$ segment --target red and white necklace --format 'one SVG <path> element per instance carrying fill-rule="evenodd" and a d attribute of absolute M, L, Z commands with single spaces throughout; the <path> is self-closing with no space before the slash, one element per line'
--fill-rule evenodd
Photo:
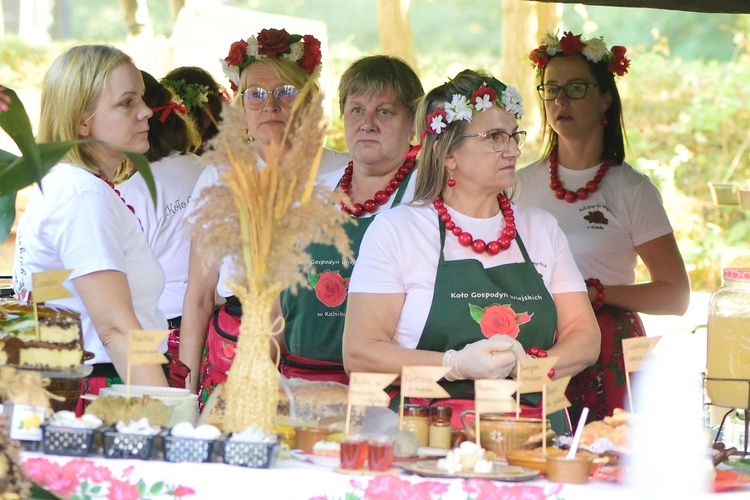
<path fill-rule="evenodd" d="M 389 200 L 391 195 L 397 190 L 401 183 L 414 166 L 415 162 L 415 158 L 411 157 L 406 159 L 383 190 L 377 191 L 372 199 L 368 199 L 362 203 L 356 203 L 350 208 L 344 203 L 341 204 L 341 210 L 346 212 L 355 217 L 360 217 L 366 213 L 374 213 L 380 205 L 384 205 Z M 351 197 L 351 187 L 353 171 L 353 161 L 350 161 L 343 174 L 340 182 L 340 186 L 344 193 Z"/>
<path fill-rule="evenodd" d="M 559 164 L 557 147 L 551 152 L 549 161 L 550 183 L 550 187 L 555 194 L 556 198 L 567 201 L 569 203 L 573 203 L 579 200 L 583 200 L 587 199 L 588 195 L 597 191 L 602 180 L 611 164 L 610 160 L 606 160 L 602 163 L 593 179 L 586 183 L 585 187 L 580 188 L 575 191 L 566 190 L 562 185 L 558 175 Z"/>
<path fill-rule="evenodd" d="M 441 198 L 437 198 L 433 203 L 441 220 L 445 223 L 445 228 L 453 233 L 458 239 L 460 244 L 465 247 L 471 247 L 474 252 L 479 254 L 485 252 L 491 255 L 496 255 L 502 250 L 508 249 L 516 235 L 514 213 L 510 202 L 507 196 L 501 193 L 497 197 L 499 205 L 504 217 L 505 225 L 497 239 L 486 243 L 481 239 L 474 239 L 470 233 L 465 232 L 453 222 L 451 217 Z"/>

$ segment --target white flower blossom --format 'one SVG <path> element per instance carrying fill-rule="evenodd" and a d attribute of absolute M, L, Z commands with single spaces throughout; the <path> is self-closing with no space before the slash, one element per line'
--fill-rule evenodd
<path fill-rule="evenodd" d="M 523 117 L 524 113 L 522 102 L 522 96 L 516 88 L 508 86 L 502 94 L 501 99 L 501 103 L 506 111 L 514 115 L 517 119 L 521 119 Z"/>
<path fill-rule="evenodd" d="M 299 42 L 290 45 L 290 53 L 284 55 L 283 57 L 293 62 L 296 62 L 300 60 L 304 54 L 304 50 L 303 43 Z"/>
<path fill-rule="evenodd" d="M 239 70 L 238 66 L 230 65 L 222 58 L 220 61 L 222 65 L 222 70 L 225 76 L 239 88 L 240 78 Z"/>
<path fill-rule="evenodd" d="M 561 50 L 560 42 L 556 35 L 550 33 L 546 33 L 543 37 L 541 41 L 541 45 L 547 45 L 546 51 L 548 55 L 553 56 L 559 51 Z"/>
<path fill-rule="evenodd" d="M 248 44 L 247 50 L 247 54 L 249 58 L 258 58 L 258 49 L 259 45 L 256 37 L 252 36 L 246 40 Z"/>
<path fill-rule="evenodd" d="M 447 127 L 447 124 L 443 120 L 443 115 L 438 115 L 433 117 L 428 127 L 436 134 L 441 134 L 443 129 Z"/>
<path fill-rule="evenodd" d="M 447 122 L 451 123 L 457 120 L 465 120 L 470 122 L 472 119 L 472 109 L 466 97 L 459 94 L 453 94 L 452 102 L 446 104 L 442 107 L 445 109 L 447 117 Z"/>
<path fill-rule="evenodd" d="M 587 60 L 593 63 L 597 63 L 603 59 L 609 52 L 602 37 L 598 38 L 594 38 L 585 42 L 582 53 Z"/>
<path fill-rule="evenodd" d="M 208 94 L 206 93 L 200 93 L 199 96 L 200 101 L 204 103 L 207 102 L 208 102 Z"/>
<path fill-rule="evenodd" d="M 476 98 L 474 105 L 477 112 L 479 112 L 492 107 L 494 103 L 490 98 L 490 95 L 486 94 Z"/>

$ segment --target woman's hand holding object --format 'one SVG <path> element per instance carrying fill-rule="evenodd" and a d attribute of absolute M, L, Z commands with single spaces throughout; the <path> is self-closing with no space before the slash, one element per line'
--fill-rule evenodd
<path fill-rule="evenodd" d="M 461 350 L 448 350 L 443 356 L 443 366 L 451 367 L 451 371 L 444 377 L 449 381 L 471 379 L 505 379 L 512 371 L 516 362 L 516 356 L 514 352 L 514 341 L 508 337 L 498 335 L 488 339 L 484 339 L 468 344 Z"/>

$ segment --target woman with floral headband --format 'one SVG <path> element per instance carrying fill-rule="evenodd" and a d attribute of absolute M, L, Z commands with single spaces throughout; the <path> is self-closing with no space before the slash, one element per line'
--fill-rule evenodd
<path fill-rule="evenodd" d="M 184 100 L 178 104 L 176 95 L 147 72 L 141 71 L 145 85 L 144 100 L 154 113 L 149 120 L 149 149 L 146 153 L 156 185 L 156 204 L 152 199 L 143 176 L 138 172 L 121 184 L 119 188 L 124 199 L 133 207 L 150 246 L 161 265 L 165 275 L 165 287 L 159 300 L 159 308 L 167 318 L 170 332 L 167 343 L 167 351 L 175 367 L 182 364 L 177 361 L 183 301 L 188 280 L 189 229 L 184 222 L 184 216 L 194 188 L 203 170 L 195 153 L 201 143 L 200 134 L 192 119 L 188 115 Z M 184 379 L 175 382 L 184 387 Z"/>
<path fill-rule="evenodd" d="M 602 336 L 601 353 L 597 363 L 574 378 L 569 385 L 568 396 L 572 403 L 571 416 L 578 415 L 583 407 L 590 407 L 590 420 L 599 420 L 625 404 L 625 386 L 622 339 L 646 335 L 637 312 L 652 314 L 683 314 L 688 306 L 690 289 L 687 273 L 659 193 L 649 178 L 624 161 L 625 156 L 622 105 L 614 77 L 626 74 L 630 63 L 623 46 L 607 48 L 602 38 L 584 39 L 567 31 L 561 39 L 549 33 L 529 56 L 539 72 L 540 84 L 537 88 L 544 107 L 545 154 L 541 160 L 519 171 L 520 193 L 519 202 L 535 205 L 555 214 L 570 243 L 572 252 L 582 274 L 587 281 L 589 299 L 596 313 Z M 650 282 L 635 283 L 635 271 L 639 256 L 650 273 Z"/>
<path fill-rule="evenodd" d="M 595 361 L 599 347 L 599 332 L 585 293 L 585 285 L 567 246 L 567 241 L 552 216 L 536 208 L 515 205 L 509 201 L 516 181 L 515 166 L 526 136 L 517 124 L 523 113 L 519 92 L 487 74 L 465 70 L 447 83 L 430 91 L 418 108 L 417 123 L 422 130 L 422 149 L 413 205 L 397 207 L 377 219 L 366 233 L 351 280 L 343 345 L 346 371 L 400 373 L 403 365 L 440 365 L 451 368 L 441 383 L 452 396 L 450 402 L 457 410 L 473 406 L 473 379 L 503 379 L 515 374 L 516 361 L 528 355 L 560 357 L 549 377 L 572 376 Z M 530 395 L 523 414 L 541 416 L 537 395 Z M 566 427 L 561 414 L 554 414 L 553 425 L 559 432 Z"/>
<path fill-rule="evenodd" d="M 348 149 L 353 158 L 346 167 L 322 176 L 320 180 L 332 189 L 341 189 L 352 198 L 352 206 L 341 206 L 353 220 L 345 226 L 355 260 L 365 232 L 375 218 L 395 206 L 411 200 L 414 188 L 416 151 L 409 142 L 415 135 L 414 124 L 417 102 L 425 94 L 417 74 L 402 60 L 396 57 L 377 55 L 362 58 L 352 64 L 343 74 L 339 84 L 339 101 Z M 281 374 L 313 380 L 327 380 L 349 383 L 343 367 L 341 346 L 346 308 L 347 287 L 353 263 L 345 262 L 333 246 L 313 244 L 309 249 L 314 269 L 307 277 L 312 288 L 299 290 L 296 294 L 286 291 L 281 296 L 281 311 L 285 320 L 285 331 L 277 340 L 284 350 L 281 359 Z"/>
<path fill-rule="evenodd" d="M 270 147 L 281 144 L 294 101 L 302 88 L 309 84 L 314 92 L 320 91 L 316 81 L 321 61 L 320 42 L 312 35 L 291 35 L 284 30 L 264 29 L 256 36 L 233 43 L 228 56 L 221 61 L 235 95 L 232 105 L 242 107 L 245 116 L 246 134 L 259 145 L 259 164 L 263 165 Z M 200 365 L 200 375 L 188 383 L 189 389 L 196 391 L 200 382 L 199 407 L 203 407 L 214 387 L 226 380 L 226 374 L 232 362 L 241 315 L 240 303 L 227 285 L 226 278 L 231 275 L 231 262 L 226 261 L 219 267 L 206 267 L 199 247 L 191 244 L 188 285 L 183 308 L 180 348 L 180 357 L 196 374 Z M 200 203 L 200 193 L 204 187 L 219 183 L 223 166 L 209 166 L 204 171 L 195 188 L 189 211 Z M 348 162 L 348 155 L 324 148 L 321 160 L 321 169 L 332 170 Z M 214 313 L 216 292 L 227 301 Z"/>

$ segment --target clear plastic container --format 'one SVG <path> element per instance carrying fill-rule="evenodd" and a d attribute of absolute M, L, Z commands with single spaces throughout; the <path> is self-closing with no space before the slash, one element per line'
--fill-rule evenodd
<path fill-rule="evenodd" d="M 712 295 L 709 304 L 708 332 L 707 337 L 707 377 L 706 386 L 708 395 L 713 405 L 729 408 L 750 408 L 750 269 L 728 268 L 723 271 L 723 286 Z M 734 379 L 725 381 L 715 379 Z"/>

